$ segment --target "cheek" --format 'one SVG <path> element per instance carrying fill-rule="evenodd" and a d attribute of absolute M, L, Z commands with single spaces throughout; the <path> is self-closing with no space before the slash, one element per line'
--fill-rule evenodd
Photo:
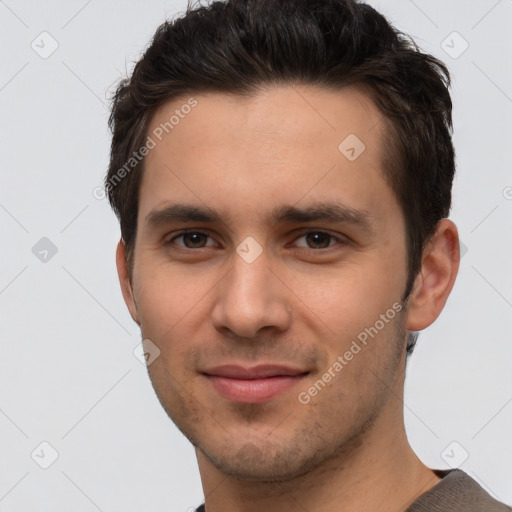
<path fill-rule="evenodd" d="M 390 359 L 395 361 L 402 345 L 403 323 L 403 306 L 400 302 L 402 284 L 383 264 L 365 265 L 365 267 L 348 269 L 329 281 L 321 291 L 317 292 L 313 289 L 303 288 L 305 301 L 315 305 L 312 309 L 319 317 L 309 314 L 313 329 L 318 332 L 313 324 L 319 325 L 319 320 L 329 328 L 329 334 L 320 341 L 327 355 L 327 367 L 320 371 L 328 370 L 341 357 L 342 370 L 334 371 L 333 385 L 342 381 L 352 390 L 366 389 L 370 396 L 369 386 L 379 385 L 374 376 L 384 370 Z"/>
<path fill-rule="evenodd" d="M 299 310 L 304 309 L 306 317 L 314 324 L 324 323 L 330 333 L 340 340 L 356 335 L 365 328 L 374 324 L 401 296 L 401 282 L 394 276 L 389 264 L 376 255 L 362 255 L 359 261 L 346 262 L 331 269 L 313 269 L 306 273 L 286 273 L 286 282 L 297 298 L 295 302 Z"/>
<path fill-rule="evenodd" d="M 206 271 L 200 273 L 192 271 L 185 266 L 179 268 L 171 266 L 168 262 L 162 263 L 155 263 L 148 261 L 140 261 L 134 287 L 134 293 L 138 308 L 143 330 L 157 337 L 165 337 L 172 331 L 179 329 L 184 320 L 197 314 L 198 308 L 207 297 L 208 293 L 214 285 L 216 280 Z"/>
<path fill-rule="evenodd" d="M 337 366 L 338 372 L 332 371 L 337 376 L 332 379 L 332 385 L 336 387 L 337 401 L 341 408 L 349 408 L 354 410 L 365 411 L 373 410 L 376 404 L 380 404 L 393 388 L 398 366 L 405 350 L 402 334 L 402 317 L 396 316 L 392 319 L 390 313 L 387 324 L 377 316 L 377 320 L 370 321 L 362 328 L 357 328 L 351 333 L 347 333 L 347 337 L 339 341 L 338 346 L 331 351 L 329 364 L 333 365 L 337 361 L 341 366 Z"/>

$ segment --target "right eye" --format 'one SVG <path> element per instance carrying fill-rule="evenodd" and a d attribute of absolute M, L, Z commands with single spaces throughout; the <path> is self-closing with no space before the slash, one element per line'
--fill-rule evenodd
<path fill-rule="evenodd" d="M 205 245 L 206 239 L 211 237 L 206 233 L 200 231 L 196 231 L 188 230 L 189 231 L 184 231 L 174 236 L 170 239 L 165 242 L 166 245 L 176 245 L 181 248 L 190 249 L 200 249 L 206 247 L 213 246 L 215 245 L 214 241 L 211 245 Z M 183 244 L 175 243 L 175 241 L 181 239 Z"/>

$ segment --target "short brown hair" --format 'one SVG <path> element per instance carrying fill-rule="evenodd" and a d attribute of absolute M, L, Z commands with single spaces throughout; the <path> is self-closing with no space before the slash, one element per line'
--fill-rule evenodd
<path fill-rule="evenodd" d="M 448 216 L 451 205 L 451 191 L 455 168 L 455 156 L 451 138 L 452 127 L 449 71 L 442 62 L 430 55 L 421 52 L 412 39 L 395 29 L 383 16 L 370 6 L 353 0 L 227 0 L 194 7 L 189 3 L 184 16 L 163 23 L 157 30 L 150 45 L 135 66 L 131 78 L 122 78 L 113 96 L 109 125 L 113 135 L 108 173 L 104 182 L 108 198 L 120 222 L 122 237 L 127 247 L 128 265 L 132 266 L 137 222 L 139 189 L 145 159 L 138 159 L 127 169 L 126 164 L 145 143 L 150 122 L 157 108 L 180 95 L 205 92 L 218 92 L 249 96 L 263 86 L 271 84 L 303 84 L 338 90 L 349 85 L 355 85 L 367 91 L 382 113 L 387 128 L 384 160 L 385 176 L 397 199 L 405 217 L 408 258 L 408 279 L 402 300 L 407 300 L 421 266 L 423 249 L 434 233 L 440 220 Z M 407 350 L 412 351 L 416 337 L 411 335 Z"/>

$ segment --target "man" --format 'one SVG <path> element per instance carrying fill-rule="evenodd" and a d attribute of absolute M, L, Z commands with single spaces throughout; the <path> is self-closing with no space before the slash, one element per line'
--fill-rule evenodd
<path fill-rule="evenodd" d="M 118 84 L 110 119 L 113 136 L 106 190 L 122 227 L 116 260 L 123 295 L 134 321 L 140 325 L 153 387 L 166 412 L 196 449 L 206 503 L 197 509 L 206 512 L 307 511 L 507 511 L 462 470 L 442 471 L 426 467 L 408 444 L 403 421 L 403 392 L 406 361 L 414 346 L 416 333 L 432 324 L 441 312 L 455 282 L 460 260 L 458 230 L 449 218 L 454 164 L 448 70 L 441 62 L 425 54 L 369 6 L 349 0 L 234 0 L 188 10 L 183 17 L 162 25 L 130 78 Z"/>

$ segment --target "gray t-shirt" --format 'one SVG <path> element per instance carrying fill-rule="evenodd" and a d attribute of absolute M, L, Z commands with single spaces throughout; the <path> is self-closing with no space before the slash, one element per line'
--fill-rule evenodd
<path fill-rule="evenodd" d="M 477 482 L 464 472 L 458 469 L 452 470 L 434 470 L 436 474 L 442 478 L 437 484 L 416 499 L 416 500 L 405 512 L 511 512 L 512 508 L 492 498 Z"/>
<path fill-rule="evenodd" d="M 458 469 L 452 470 L 434 470 L 435 473 L 442 478 L 436 485 L 420 496 L 414 502 L 405 512 L 512 512 L 512 507 L 506 505 L 492 498 L 477 482 L 464 472 Z M 196 509 L 196 512 L 205 512 L 204 504 Z"/>

